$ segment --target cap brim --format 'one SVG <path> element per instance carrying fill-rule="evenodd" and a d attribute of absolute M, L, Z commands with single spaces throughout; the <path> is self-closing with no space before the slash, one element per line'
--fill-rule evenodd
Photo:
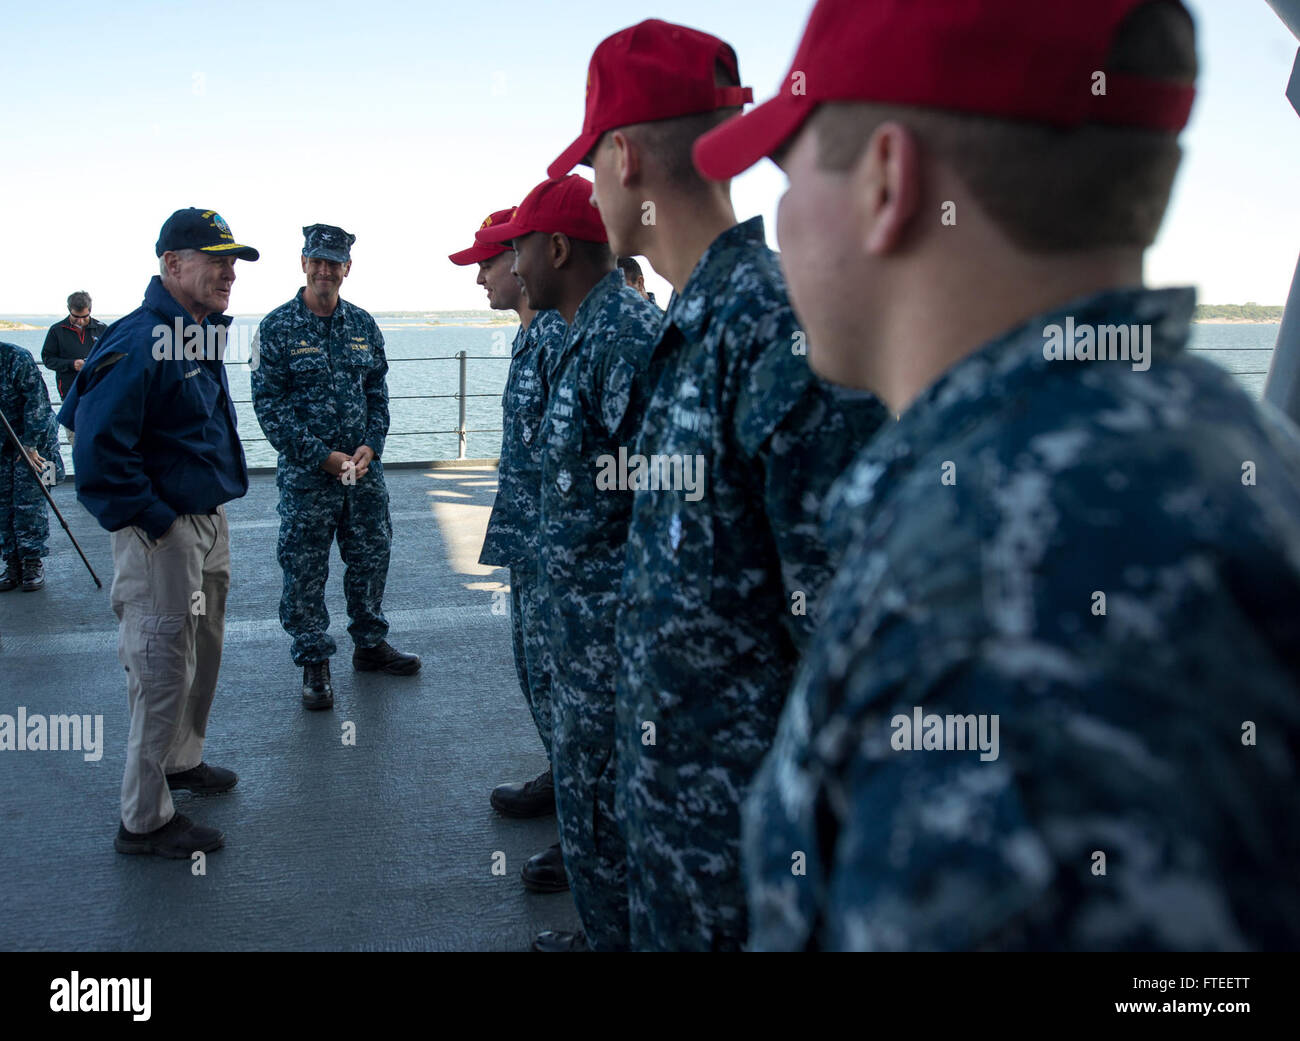
<path fill-rule="evenodd" d="M 304 251 L 302 255 L 309 259 L 321 259 L 333 262 L 342 263 L 346 263 L 350 262 L 350 256 L 336 251 L 325 249 L 318 249 L 310 251 Z"/>
<path fill-rule="evenodd" d="M 258 260 L 260 256 L 259 252 L 253 247 L 234 243 L 205 247 L 198 247 L 199 251 L 211 254 L 233 256 L 239 259 L 254 261 Z"/>
<path fill-rule="evenodd" d="M 477 244 L 469 248 L 450 255 L 449 260 L 454 264 L 461 266 L 466 266 L 482 262 L 493 257 L 509 251 L 509 247 L 503 244 L 499 245 L 495 244 L 491 245 Z"/>
<path fill-rule="evenodd" d="M 547 169 L 548 178 L 559 179 L 570 173 L 575 166 L 582 164 L 600 140 L 602 133 L 595 132 L 583 134 L 572 143 Z"/>
<path fill-rule="evenodd" d="M 697 139 L 693 148 L 693 159 L 696 167 L 705 177 L 718 181 L 731 179 L 779 150 L 798 130 L 814 109 L 815 104 L 782 93 L 747 113 L 735 117 Z"/>

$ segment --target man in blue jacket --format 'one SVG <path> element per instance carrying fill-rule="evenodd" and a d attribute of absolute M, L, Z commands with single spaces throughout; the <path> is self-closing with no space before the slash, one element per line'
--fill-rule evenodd
<path fill-rule="evenodd" d="M 112 535 L 114 574 L 111 598 L 119 623 L 119 658 L 126 670 L 131 721 L 121 799 L 121 822 L 114 846 L 118 851 L 187 859 L 194 851 L 212 851 L 224 844 L 221 831 L 196 824 L 175 811 L 169 791 L 179 789 L 205 794 L 229 791 L 238 780 L 234 772 L 202 762 L 204 736 L 220 664 L 229 578 L 229 535 L 223 504 L 247 493 L 247 471 L 222 360 L 235 259 L 257 260 L 258 251 L 235 241 L 226 222 L 214 210 L 178 209 L 164 224 L 156 246 L 161 276 L 152 278 L 140 308 L 111 325 L 86 360 L 62 406 L 58 422 L 77 432 L 73 453 L 78 499 Z"/>

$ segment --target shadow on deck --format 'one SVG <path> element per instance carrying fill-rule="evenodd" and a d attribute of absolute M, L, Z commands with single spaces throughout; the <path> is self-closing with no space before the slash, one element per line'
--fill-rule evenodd
<path fill-rule="evenodd" d="M 493 613 L 493 591 L 506 588 L 507 574 L 476 563 L 497 481 L 494 468 L 388 470 L 395 542 L 384 604 L 394 646 L 421 654 L 424 669 L 414 678 L 386 677 L 352 671 L 337 547 L 333 553 L 327 598 L 340 651 L 332 663 L 336 702 L 333 712 L 306 713 L 299 704 L 300 670 L 294 669 L 278 618 L 280 572 L 275 559 L 277 493 L 273 475 L 254 475 L 248 496 L 228 505 L 232 547 L 232 580 L 221 678 L 208 729 L 205 760 L 237 770 L 239 787 L 219 797 L 176 796 L 179 811 L 226 832 L 226 847 L 208 856 L 206 876 L 194 876 L 189 862 L 119 855 L 112 848 L 128 725 L 124 675 L 116 656 L 116 623 L 107 598 L 113 570 L 108 536 L 78 504 L 69 481 L 53 495 L 106 588 L 98 592 L 53 515 L 45 590 L 0 594 L 0 714 L 103 714 L 103 758 L 91 763 L 78 751 L 0 751 L 0 948 L 8 950 L 443 950 L 523 950 L 540 929 L 578 927 L 570 896 L 528 894 L 518 879 L 524 859 L 556 841 L 554 818 L 520 822 L 501 818 L 489 807 L 488 792 L 497 782 L 530 778 L 545 768 L 544 752 L 519 689 L 511 656 L 508 616 Z M 356 745 L 342 744 L 343 722 L 355 723 Z M 504 854 L 505 875 L 492 873 L 497 853 Z"/>

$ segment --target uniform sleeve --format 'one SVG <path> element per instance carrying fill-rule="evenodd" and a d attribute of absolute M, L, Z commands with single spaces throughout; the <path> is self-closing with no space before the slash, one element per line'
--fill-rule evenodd
<path fill-rule="evenodd" d="M 23 441 L 28 448 L 36 447 L 43 456 L 49 453 L 52 409 L 50 404 L 47 387 L 33 358 L 24 351 L 19 354 L 18 382 L 23 401 L 22 410 Z"/>
<path fill-rule="evenodd" d="M 638 423 L 645 407 L 644 375 L 627 355 L 622 345 L 616 348 L 603 351 L 595 363 L 593 375 L 593 402 L 603 430 L 612 439 L 628 442 L 636 435 Z"/>
<path fill-rule="evenodd" d="M 863 430 L 877 428 L 886 411 L 869 395 L 859 395 L 873 414 L 859 422 L 849 422 L 853 411 L 842 406 L 833 390 L 813 374 L 804 355 L 793 351 L 797 326 L 788 306 L 775 307 L 764 313 L 735 316 L 724 335 L 734 339 L 722 356 L 733 359 L 729 378 L 735 403 L 730 419 L 732 434 L 760 486 L 765 511 L 781 571 L 787 603 L 804 602 L 805 613 L 784 612 L 785 623 L 796 646 L 802 650 L 818 619 L 821 597 L 833 570 L 821 534 L 821 505 L 829 489 L 867 440 Z"/>
<path fill-rule="evenodd" d="M 364 443 L 374 450 L 376 457 L 382 457 L 390 421 L 389 404 L 386 377 L 388 370 L 382 334 L 376 325 L 372 323 L 373 350 L 377 362 L 367 373 L 365 385 L 367 404 L 367 414 L 366 433 Z"/>
<path fill-rule="evenodd" d="M 806 614 L 786 616 L 797 646 L 802 647 L 821 617 L 822 600 L 837 562 L 829 558 L 822 532 L 821 507 L 832 486 L 887 417 L 887 409 L 869 394 L 850 401 L 815 377 L 759 452 L 765 504 L 780 561 L 788 601 L 796 590 L 805 593 Z"/>
<path fill-rule="evenodd" d="M 312 433 L 306 423 L 299 417 L 292 393 L 288 371 L 288 358 L 283 338 L 269 329 L 265 320 L 259 326 L 254 342 L 253 355 L 257 360 L 257 366 L 251 370 L 250 379 L 254 408 L 259 424 L 272 446 L 295 465 L 304 468 L 319 468 L 333 450 Z"/>
<path fill-rule="evenodd" d="M 105 529 L 113 532 L 129 525 L 139 526 L 155 539 L 161 537 L 176 519 L 177 513 L 158 496 L 143 468 L 143 458 L 139 446 L 146 418 L 152 375 L 162 367 L 148 363 L 141 364 L 127 356 L 112 364 L 78 400 L 73 454 L 78 497 Z"/>

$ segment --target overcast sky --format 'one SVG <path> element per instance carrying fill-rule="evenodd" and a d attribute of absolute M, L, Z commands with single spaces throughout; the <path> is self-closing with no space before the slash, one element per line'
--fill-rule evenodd
<path fill-rule="evenodd" d="M 346 297 L 371 310 L 429 310 L 485 307 L 472 270 L 451 266 L 446 254 L 467 246 L 484 214 L 519 201 L 581 128 L 587 60 L 601 38 L 644 17 L 663 17 L 715 32 L 737 47 L 743 79 L 763 101 L 785 76 L 811 3 L 770 0 L 665 0 L 644 6 L 588 0 L 402 3 L 145 3 L 126 3 L 50 3 L 8 6 L 0 86 L 0 189 L 7 260 L 0 284 L 0 314 L 60 312 L 68 292 L 84 287 L 94 295 L 96 313 L 119 314 L 136 307 L 155 265 L 153 249 L 162 220 L 181 205 L 215 208 L 228 220 L 237 238 L 262 250 L 261 262 L 239 265 L 231 311 L 260 314 L 289 298 L 300 284 L 301 226 L 317 222 L 337 224 L 358 235 Z M 1160 239 L 1148 255 L 1148 282 L 1197 285 L 1203 303 L 1284 303 L 1300 247 L 1300 121 L 1283 96 L 1297 44 L 1263 0 L 1192 0 L 1200 37 L 1201 90 L 1185 142 L 1187 156 Z M 738 216 L 764 215 L 774 247 L 774 212 L 785 179 L 767 162 L 734 182 Z"/>

